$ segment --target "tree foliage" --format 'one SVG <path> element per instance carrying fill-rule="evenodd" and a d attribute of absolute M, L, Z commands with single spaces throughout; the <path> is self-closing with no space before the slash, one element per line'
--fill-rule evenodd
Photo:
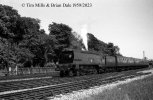
<path fill-rule="evenodd" d="M 50 31 L 49 35 L 55 37 L 56 43 L 55 51 L 58 57 L 59 52 L 64 49 L 70 48 L 71 49 L 77 49 L 82 50 L 80 49 L 85 48 L 83 42 L 82 44 L 82 39 L 80 38 L 80 34 L 79 36 L 76 32 L 72 32 L 72 28 L 71 28 L 67 25 L 60 23 L 62 24 L 54 23 L 53 23 L 49 25 L 49 33 Z"/>
<path fill-rule="evenodd" d="M 16 28 L 18 19 L 20 16 L 17 11 L 18 10 L 13 9 L 13 8 L 8 6 L 4 6 L 0 5 L 0 36 L 4 38 L 10 39 L 14 39 L 18 34 L 16 31 L 17 27 Z"/>
<path fill-rule="evenodd" d="M 21 18 L 22 22 L 22 31 L 24 31 L 23 39 L 24 40 L 20 42 L 20 46 L 28 48 L 35 56 L 33 59 L 34 66 L 36 65 L 41 66 L 43 67 L 48 60 L 47 58 L 47 54 L 50 53 L 54 55 L 54 52 L 53 52 L 55 40 L 53 36 L 50 36 L 46 34 L 44 30 L 40 29 L 39 22 L 40 24 L 40 20 L 31 18 L 23 17 L 25 18 Z"/>
<path fill-rule="evenodd" d="M 42 59 L 40 60 L 36 60 L 35 63 L 39 64 L 42 62 L 46 62 L 46 56 L 48 52 L 53 53 L 54 43 L 54 38 L 45 34 L 45 31 L 40 29 L 40 20 L 28 17 L 21 17 L 18 13 L 16 9 L 15 11 L 12 7 L 1 5 L 0 6 L 0 47 L 1 45 L 0 52 L 0 58 L 1 58 L 6 62 L 8 66 L 6 66 L 8 69 L 9 65 L 15 64 L 14 65 L 14 66 L 18 63 L 22 62 L 23 63 L 27 61 L 34 61 L 31 59 Z M 41 64 L 42 66 L 45 64 Z"/>
<path fill-rule="evenodd" d="M 40 29 L 40 20 L 38 19 L 27 17 L 21 17 L 17 10 L 16 10 L 11 7 L 3 5 L 0 4 L 0 65 L 6 66 L 4 67 L 8 69 L 8 67 L 13 67 L 20 63 L 25 66 L 30 67 L 32 63 L 34 67 L 35 66 L 39 66 L 43 67 L 46 63 L 56 61 L 61 51 L 61 50 L 69 48 L 70 49 L 76 49 L 80 50 L 85 49 L 81 36 L 75 32 L 73 32 L 72 28 L 67 25 L 60 23 L 60 24 L 53 22 L 53 23 L 49 25 L 49 35 L 47 35 L 43 29 Z M 89 33 L 88 36 L 88 47 L 90 51 L 95 51 L 100 52 L 104 54 L 111 55 L 118 55 L 119 53 L 119 47 L 114 45 L 113 43 L 103 43 L 105 42 L 99 40 L 93 35 Z"/>
<path fill-rule="evenodd" d="M 89 33 L 88 34 L 88 49 L 91 51 L 98 51 L 104 53 L 106 53 L 106 50 L 107 44 L 102 41 L 98 40 L 93 34 Z"/>
<path fill-rule="evenodd" d="M 103 41 L 97 39 L 93 34 L 89 33 L 88 34 L 88 49 L 91 51 L 95 51 L 100 52 L 104 54 L 113 56 L 118 55 L 122 55 L 119 53 L 119 49 L 120 50 L 118 46 L 114 46 L 114 44 L 112 43 L 108 43 L 108 44 L 103 42 Z"/>
<path fill-rule="evenodd" d="M 26 56 L 26 57 L 31 57 L 32 55 L 26 48 L 22 48 L 18 47 L 15 41 L 15 38 L 19 36 L 19 35 L 23 33 L 18 34 L 16 30 L 18 30 L 17 24 L 18 22 L 18 18 L 20 18 L 20 16 L 17 11 L 18 10 L 14 10 L 12 7 L 0 5 L 0 47 L 1 45 L 0 51 L 0 55 L 1 59 L 7 63 L 6 65 L 8 65 L 5 67 L 9 68 L 7 67 L 11 65 L 13 66 L 14 64 L 14 66 L 18 63 L 19 59 L 19 58 Z M 27 56 L 26 55 L 27 53 Z"/>
<path fill-rule="evenodd" d="M 49 29 L 50 33 L 49 34 L 50 36 L 54 36 L 56 38 L 57 42 L 57 43 L 56 46 L 57 44 L 57 49 L 60 50 L 65 49 L 63 48 L 68 48 L 70 45 L 70 37 L 72 30 L 68 25 L 62 24 L 58 24 L 53 22 L 53 23 L 49 25 Z"/>

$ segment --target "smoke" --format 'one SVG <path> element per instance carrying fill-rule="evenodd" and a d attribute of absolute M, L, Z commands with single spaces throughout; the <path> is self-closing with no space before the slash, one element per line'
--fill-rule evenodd
<path fill-rule="evenodd" d="M 87 29 L 88 28 L 87 24 L 83 24 L 85 25 L 82 25 L 81 30 L 81 36 L 83 40 L 83 42 L 85 46 L 86 50 L 88 50 L 88 43 L 87 32 L 88 34 Z"/>

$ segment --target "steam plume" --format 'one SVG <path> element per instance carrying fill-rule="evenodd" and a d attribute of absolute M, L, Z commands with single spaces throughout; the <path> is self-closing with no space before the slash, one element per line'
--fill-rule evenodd
<path fill-rule="evenodd" d="M 83 42 L 85 46 L 86 50 L 88 50 L 88 45 L 87 32 L 88 34 L 87 29 L 87 24 L 83 24 L 85 25 L 82 25 L 81 31 L 81 35 L 83 40 Z"/>

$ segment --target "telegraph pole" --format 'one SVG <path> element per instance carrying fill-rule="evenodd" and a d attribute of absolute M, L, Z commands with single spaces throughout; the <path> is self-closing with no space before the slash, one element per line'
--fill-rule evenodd
<path fill-rule="evenodd" d="M 143 51 L 143 59 L 146 59 L 145 55 L 145 51 Z"/>
<path fill-rule="evenodd" d="M 145 52 L 143 50 L 143 60 L 145 56 Z"/>

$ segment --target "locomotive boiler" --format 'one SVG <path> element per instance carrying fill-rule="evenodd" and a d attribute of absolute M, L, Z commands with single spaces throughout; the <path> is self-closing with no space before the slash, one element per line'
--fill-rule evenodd
<path fill-rule="evenodd" d="M 88 74 L 97 74 L 105 72 L 113 71 L 117 71 L 128 70 L 140 68 L 148 67 L 148 63 L 147 60 L 134 58 L 130 57 L 118 56 L 110 56 L 95 52 L 86 51 L 72 50 L 65 50 L 61 52 L 59 58 L 59 64 L 57 66 L 57 70 L 60 71 L 60 76 L 76 76 Z"/>

